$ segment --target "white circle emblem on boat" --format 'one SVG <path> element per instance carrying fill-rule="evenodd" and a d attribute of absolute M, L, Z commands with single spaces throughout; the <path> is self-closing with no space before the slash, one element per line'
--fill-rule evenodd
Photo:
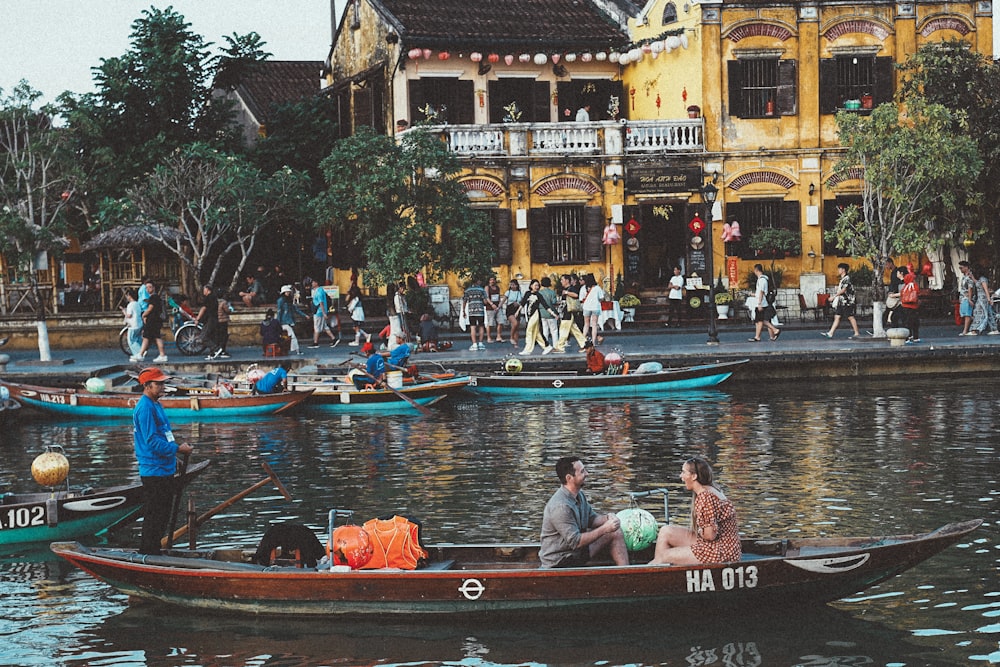
<path fill-rule="evenodd" d="M 459 590 L 467 600 L 477 600 L 485 590 L 485 585 L 477 579 L 468 579 L 463 581 L 463 583 L 459 588 Z"/>
<path fill-rule="evenodd" d="M 552 386 L 556 388 L 561 388 L 564 384 L 561 380 L 557 379 L 552 382 Z"/>

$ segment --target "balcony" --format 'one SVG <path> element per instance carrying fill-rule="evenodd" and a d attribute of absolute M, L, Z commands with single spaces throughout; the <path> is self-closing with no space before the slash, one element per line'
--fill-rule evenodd
<path fill-rule="evenodd" d="M 619 156 L 642 155 L 704 151 L 704 120 L 699 118 L 677 120 L 612 122 L 520 123 L 481 125 L 449 125 L 427 126 L 426 130 L 440 133 L 452 151 L 460 156 L 479 157 Z"/>

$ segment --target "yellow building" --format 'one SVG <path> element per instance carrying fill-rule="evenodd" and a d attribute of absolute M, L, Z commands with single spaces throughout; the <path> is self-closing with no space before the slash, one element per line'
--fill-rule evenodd
<path fill-rule="evenodd" d="M 655 0 L 643 6 L 626 0 L 516 0 L 478 5 L 448 0 L 434 3 L 352 0 L 343 14 L 328 61 L 329 93 L 338 99 L 343 132 L 367 124 L 389 133 L 400 118 L 436 131 L 463 160 L 463 180 L 472 206 L 488 211 L 494 222 L 493 242 L 500 281 L 572 272 L 593 273 L 608 286 L 617 275 L 649 295 L 662 294 L 676 264 L 705 282 L 710 271 L 737 288 L 755 262 L 775 257 L 749 248 L 754 231 L 767 227 L 788 228 L 799 235 L 801 253 L 776 260 L 784 270 L 784 287 L 800 288 L 810 305 L 835 275 L 841 253 L 822 237 L 839 207 L 859 199 L 860 181 L 835 179 L 832 171 L 839 154 L 834 115 L 841 108 L 863 113 L 893 96 L 897 83 L 894 68 L 924 43 L 961 37 L 979 52 L 990 53 L 992 42 L 990 2 L 691 2 L 687 0 Z M 718 189 L 718 201 L 709 213 L 701 193 L 710 182 Z M 710 218 L 711 228 L 694 232 Z"/>

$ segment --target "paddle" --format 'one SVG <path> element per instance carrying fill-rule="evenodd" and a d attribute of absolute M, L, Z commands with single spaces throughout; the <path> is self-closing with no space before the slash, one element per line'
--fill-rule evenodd
<path fill-rule="evenodd" d="M 193 520 L 193 527 L 198 527 L 217 514 L 247 496 L 271 482 L 278 490 L 286 500 L 291 501 L 292 497 L 288 492 L 283 484 L 268 464 L 265 461 L 262 465 L 268 476 Z M 161 547 L 171 543 L 185 534 L 192 526 L 186 524 L 175 531 L 171 525 L 171 534 L 161 540 Z"/>
<path fill-rule="evenodd" d="M 433 414 L 433 411 L 417 402 L 413 399 L 400 391 L 386 383 L 385 385 L 387 389 L 425 415 L 429 415 Z M 359 368 L 365 376 L 377 383 L 378 381 L 375 377 L 370 374 L 366 370 Z"/>
<path fill-rule="evenodd" d="M 168 549 L 172 548 L 173 540 L 172 536 L 175 528 L 180 504 L 183 486 L 181 482 L 186 472 L 190 457 L 190 452 L 185 452 L 182 456 L 177 479 L 177 485 L 172 500 L 172 505 L 169 523 L 169 528 L 165 546 L 163 548 Z"/>

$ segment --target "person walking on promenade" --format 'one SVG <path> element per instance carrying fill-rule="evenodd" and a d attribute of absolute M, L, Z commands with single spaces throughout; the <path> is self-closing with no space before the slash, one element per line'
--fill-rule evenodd
<path fill-rule="evenodd" d="M 558 296 L 552 286 L 551 278 L 545 276 L 540 281 L 541 288 L 539 292 L 546 304 L 550 305 L 551 310 L 544 309 L 540 311 L 542 328 L 542 335 L 547 340 L 547 345 L 553 348 L 559 339 Z"/>
<path fill-rule="evenodd" d="M 548 354 L 554 349 L 543 337 L 541 331 L 541 311 L 548 311 L 550 315 L 554 316 L 555 312 L 540 293 L 540 282 L 536 279 L 532 279 L 529 284 L 529 289 L 522 302 L 522 306 L 525 316 L 526 323 L 525 344 L 519 355 L 528 355 L 532 353 L 537 342 L 543 346 L 543 354 Z"/>
<path fill-rule="evenodd" d="M 324 288 L 316 283 L 311 281 L 308 286 L 304 279 L 303 286 L 311 288 L 313 315 L 313 341 L 310 348 L 319 348 L 319 338 L 321 333 L 325 332 L 333 342 L 331 347 L 336 347 L 340 341 L 334 334 L 329 323 L 328 316 L 327 294 Z"/>
<path fill-rule="evenodd" d="M 571 334 L 573 336 L 582 352 L 587 339 L 583 334 L 576 320 L 576 315 L 582 315 L 582 308 L 579 298 L 578 288 L 573 283 L 573 277 L 569 274 L 563 274 L 561 278 L 561 296 L 565 304 L 559 326 L 559 337 L 554 346 L 554 353 L 565 353 L 565 348 Z"/>
<path fill-rule="evenodd" d="M 203 346 L 210 351 L 208 358 L 213 359 L 221 356 L 222 350 L 216 339 L 218 326 L 218 301 L 212 285 L 207 284 L 202 287 L 202 305 L 194 319 L 195 324 L 202 324 L 202 336 Z"/>
<path fill-rule="evenodd" d="M 146 307 L 142 314 L 142 344 L 138 353 L 129 359 L 134 362 L 142 361 L 151 343 L 155 343 L 159 354 L 153 361 L 157 363 L 163 363 L 168 361 L 161 332 L 164 321 L 164 314 L 163 301 L 154 284 L 148 283 L 149 294 Z"/>
<path fill-rule="evenodd" d="M 978 268 L 974 270 L 975 280 L 975 302 L 970 334 L 979 335 L 986 333 L 993 335 L 998 334 L 996 316 L 992 306 L 989 285 L 985 270 Z"/>
<path fill-rule="evenodd" d="M 521 308 L 521 301 L 524 295 L 517 279 L 512 279 L 503 297 L 505 312 L 510 328 L 509 340 L 512 346 L 516 348 L 519 343 L 519 316 Z"/>
<path fill-rule="evenodd" d="M 474 278 L 471 285 L 463 292 L 462 307 L 468 320 L 471 342 L 470 351 L 482 351 L 486 349 L 483 338 L 485 327 L 485 312 L 487 300 L 487 296 L 480 279 Z"/>
<path fill-rule="evenodd" d="M 277 319 L 283 330 L 289 337 L 290 344 L 289 349 L 290 354 L 296 355 L 301 354 L 300 347 L 294 329 L 296 315 L 304 319 L 310 319 L 305 313 L 293 304 L 293 285 L 287 284 L 280 287 L 281 292 L 277 302 Z"/>
<path fill-rule="evenodd" d="M 958 336 L 964 336 L 969 335 L 973 317 L 974 310 L 973 305 L 976 298 L 977 286 L 969 262 L 964 260 L 959 262 L 959 267 L 961 275 L 959 286 L 959 293 L 960 299 L 959 314 L 963 321 L 963 329 Z"/>
<path fill-rule="evenodd" d="M 827 338 L 833 338 L 842 318 L 846 317 L 853 328 L 853 338 L 860 338 L 860 333 L 855 315 L 856 311 L 856 305 L 855 290 L 849 275 L 849 265 L 845 263 L 840 263 L 837 268 L 840 278 L 837 289 L 832 299 L 835 314 L 833 322 L 828 332 L 823 332 L 822 335 Z"/>
<path fill-rule="evenodd" d="M 502 333 L 503 322 L 507 318 L 502 307 L 502 294 L 495 275 L 490 277 L 484 289 L 487 296 L 487 304 L 485 314 L 485 323 L 486 331 L 485 338 L 486 342 L 491 342 L 494 340 L 499 343 L 503 342 Z M 496 326 L 496 334 L 495 339 L 491 339 L 491 327 Z"/>
<path fill-rule="evenodd" d="M 144 390 L 133 412 L 134 449 L 142 485 L 143 507 L 143 518 L 141 540 L 139 552 L 143 554 L 160 554 L 160 544 L 169 522 L 174 495 L 180 492 L 179 481 L 175 479 L 177 454 L 188 455 L 194 450 L 188 443 L 177 444 L 165 412 L 159 401 L 165 392 L 165 382 L 170 378 L 158 368 L 152 367 L 140 372 L 138 380 Z"/>
<path fill-rule="evenodd" d="M 755 308 L 754 312 L 755 336 L 747 340 L 751 342 L 760 342 L 762 329 L 767 326 L 771 341 L 777 341 L 782 331 L 774 326 L 771 321 L 777 312 L 767 298 L 770 290 L 769 278 L 763 271 L 762 265 L 758 263 L 754 265 L 753 271 L 757 278 L 755 290 Z"/>

